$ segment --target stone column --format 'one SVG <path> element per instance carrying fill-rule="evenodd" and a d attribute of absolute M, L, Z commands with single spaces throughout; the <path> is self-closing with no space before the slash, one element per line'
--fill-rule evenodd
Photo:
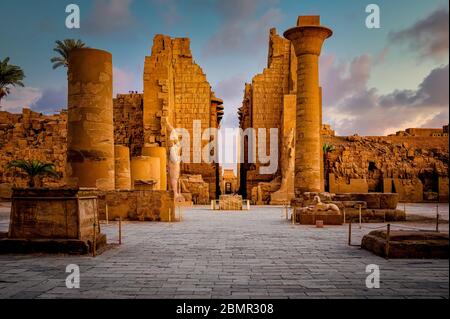
<path fill-rule="evenodd" d="M 159 158 L 160 162 L 160 185 L 159 190 L 167 191 L 167 149 L 163 147 L 144 147 L 142 150 L 142 155 L 155 158 Z"/>
<path fill-rule="evenodd" d="M 68 136 L 67 159 L 67 184 L 71 186 L 94 188 L 101 190 L 115 190 L 115 174 L 113 118 L 112 83 L 112 55 L 104 51 L 93 49 L 76 49 L 71 52 L 69 59 L 68 84 Z"/>
<path fill-rule="evenodd" d="M 323 180 L 321 176 L 321 154 L 322 150 L 320 130 L 321 118 L 322 111 L 320 105 L 319 78 L 319 68 L 318 61 L 324 41 L 332 35 L 332 31 L 328 28 L 320 26 L 320 17 L 316 16 L 303 16 L 298 19 L 297 27 L 291 28 L 284 33 L 284 36 L 292 42 L 298 60 L 297 85 L 298 86 L 297 95 L 296 145 L 295 178 L 295 192 L 297 196 L 305 192 L 320 192 L 323 188 Z"/>
<path fill-rule="evenodd" d="M 130 156 L 130 152 L 128 147 L 120 145 L 115 145 L 115 185 L 116 189 L 121 190 L 131 190 L 131 179 Z"/>

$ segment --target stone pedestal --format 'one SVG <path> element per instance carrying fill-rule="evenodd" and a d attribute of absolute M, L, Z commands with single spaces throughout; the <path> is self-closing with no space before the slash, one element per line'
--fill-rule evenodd
<path fill-rule="evenodd" d="M 238 210 L 239 211 L 243 210 L 243 200 L 242 196 L 234 195 L 221 195 L 220 197 L 219 204 L 220 210 L 225 210 L 234 211 Z"/>
<path fill-rule="evenodd" d="M 295 218 L 296 218 L 295 222 L 304 225 L 317 225 L 317 222 L 320 221 L 322 225 L 343 225 L 343 216 L 341 213 L 333 211 L 320 211 L 322 212 L 309 211 L 306 209 L 301 209 L 295 208 Z"/>
<path fill-rule="evenodd" d="M 113 115 L 112 84 L 112 57 L 110 53 L 94 49 L 76 49 L 71 52 L 69 59 L 68 84 L 68 111 L 67 184 L 76 187 L 90 187 L 102 190 L 115 190 Z"/>
<path fill-rule="evenodd" d="M 320 26 L 320 17 L 316 16 L 308 16 L 304 17 L 299 17 L 298 26 L 285 31 L 284 36 L 292 42 L 298 61 L 297 83 L 298 87 L 297 91 L 296 134 L 295 189 L 296 197 L 305 192 L 320 192 L 323 188 L 323 180 L 321 164 L 322 145 L 320 132 L 322 119 L 321 98 L 319 83 L 319 70 L 318 61 L 324 41 L 332 35 L 332 31 L 328 28 Z"/>
<path fill-rule="evenodd" d="M 101 233 L 100 225 L 98 219 L 98 207 L 96 189 L 77 189 L 14 189 L 12 198 L 11 217 L 8 238 L 0 240 L 0 252 L 7 253 L 29 253 L 33 252 L 85 254 L 92 250 L 94 238 L 98 247 L 106 243 L 106 236 Z"/>

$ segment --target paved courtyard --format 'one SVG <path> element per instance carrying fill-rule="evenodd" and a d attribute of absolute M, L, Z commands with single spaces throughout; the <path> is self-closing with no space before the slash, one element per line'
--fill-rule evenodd
<path fill-rule="evenodd" d="M 253 207 L 250 212 L 211 212 L 206 206 L 185 210 L 183 223 L 127 223 L 123 225 L 123 246 L 115 246 L 96 258 L 88 257 L 35 255 L 31 256 L 0 255 L 0 298 L 391 298 L 449 298 L 449 260 L 385 260 L 359 248 L 347 246 L 347 226 L 336 226 L 319 229 L 308 226 L 294 226 L 282 219 L 282 207 Z M 78 264 L 81 272 L 81 287 L 77 290 L 65 288 L 66 270 L 68 264 Z M 378 264 L 381 271 L 381 289 L 367 289 L 365 285 L 367 264 Z M 114 223 L 102 226 L 111 244 L 117 242 L 118 226 Z M 8 205 L 0 209 L 0 232 L 8 229 Z M 404 225 L 429 229 L 434 229 L 434 221 L 420 221 Z M 363 234 L 370 230 L 354 226 L 354 244 L 359 243 Z M 441 227 L 448 231 L 448 222 Z M 371 224 L 367 227 L 377 227 L 381 224 Z M 422 206 L 432 211 L 433 206 Z"/>

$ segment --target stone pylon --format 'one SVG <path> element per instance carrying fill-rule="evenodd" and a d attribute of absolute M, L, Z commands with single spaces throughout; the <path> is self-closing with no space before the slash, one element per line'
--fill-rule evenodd
<path fill-rule="evenodd" d="M 113 117 L 112 82 L 113 76 L 112 55 L 104 51 L 93 49 L 75 49 L 70 53 L 69 60 L 68 83 L 68 137 L 67 160 L 67 184 L 71 186 L 94 188 L 101 190 L 115 190 L 115 182 L 114 137 Z"/>
<path fill-rule="evenodd" d="M 320 16 L 300 16 L 298 20 L 297 26 L 288 30 L 284 33 L 285 37 L 290 40 L 294 48 L 298 61 L 298 69 L 297 76 L 298 80 L 297 99 L 296 143 L 295 168 L 295 192 L 297 196 L 305 192 L 322 192 L 324 184 L 321 165 L 322 144 L 320 131 L 322 122 L 321 97 L 319 85 L 319 58 L 324 41 L 332 35 L 332 31 L 328 28 L 320 25 Z"/>

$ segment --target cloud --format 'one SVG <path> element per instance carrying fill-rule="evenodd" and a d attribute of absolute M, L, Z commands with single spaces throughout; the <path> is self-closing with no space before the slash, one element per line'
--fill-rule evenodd
<path fill-rule="evenodd" d="M 60 88 L 53 88 L 47 89 L 43 91 L 41 97 L 35 102 L 30 105 L 31 109 L 37 112 L 48 114 L 52 114 L 58 112 L 63 109 L 67 108 L 67 87 L 62 87 Z"/>
<path fill-rule="evenodd" d="M 137 91 L 142 92 L 142 79 L 138 76 L 143 73 L 142 68 L 138 65 L 137 70 L 133 71 L 116 67 L 114 67 L 113 72 L 114 75 L 113 80 L 113 95 L 129 93 L 127 92 L 131 91 Z"/>
<path fill-rule="evenodd" d="M 449 122 L 449 106 L 449 69 L 448 64 L 435 67 L 422 81 L 416 89 L 402 90 L 394 90 L 387 94 L 380 94 L 376 87 L 369 87 L 368 83 L 373 68 L 384 61 L 386 56 L 394 45 L 405 44 L 422 59 L 445 60 L 448 55 L 448 24 L 449 19 L 448 7 L 442 7 L 405 29 L 389 33 L 389 45 L 373 57 L 365 54 L 355 58 L 350 62 L 338 63 L 332 54 L 321 57 L 321 83 L 323 87 L 324 120 L 334 126 L 339 135 L 351 135 L 355 133 L 363 135 L 386 135 L 410 127 L 439 127 Z"/>
<path fill-rule="evenodd" d="M 349 63 L 336 63 L 335 59 L 333 55 L 324 55 L 321 59 L 320 69 L 322 86 L 326 88 L 324 100 L 327 104 L 331 102 L 336 103 L 365 89 L 367 83 L 369 79 L 372 66 L 372 61 L 369 55 L 362 55 L 354 59 Z"/>
<path fill-rule="evenodd" d="M 11 88 L 11 94 L 9 95 L 1 101 L 2 110 L 14 113 L 21 112 L 24 107 L 28 107 L 37 112 L 48 114 L 52 114 L 58 112 L 62 109 L 67 108 L 67 87 L 42 89 L 30 87 L 20 88 L 22 87 Z M 142 81 L 138 75 L 142 73 L 141 66 L 137 66 L 136 71 L 114 67 L 113 92 L 114 96 L 120 93 L 127 93 L 130 91 L 142 91 Z"/>
<path fill-rule="evenodd" d="M 435 69 L 424 79 L 417 90 L 398 90 L 388 95 L 381 98 L 380 105 L 384 107 L 392 107 L 398 105 L 405 105 L 421 107 L 422 106 L 439 106 L 448 104 L 449 98 L 449 93 L 448 89 L 449 83 L 449 67 L 446 65 Z"/>
<path fill-rule="evenodd" d="M 37 101 L 42 97 L 42 93 L 40 89 L 36 88 L 28 87 L 16 87 L 11 89 L 11 93 L 7 97 L 2 99 L 0 103 L 1 103 L 1 111 L 7 111 L 13 113 L 20 113 L 24 107 L 29 107 Z"/>
<path fill-rule="evenodd" d="M 134 0 L 94 0 L 93 8 L 84 22 L 81 27 L 82 32 L 90 34 L 104 35 L 113 34 L 119 31 L 126 29 L 134 24 L 134 19 L 130 7 Z"/>
<path fill-rule="evenodd" d="M 166 26 L 172 26 L 176 24 L 181 18 L 182 16 L 180 15 L 176 0 L 150 0 L 150 3 L 153 5 L 153 9 L 156 9 L 158 12 L 158 16 L 161 16 Z"/>
<path fill-rule="evenodd" d="M 67 107 L 67 88 L 63 87 L 59 88 L 53 88 L 42 90 L 38 88 L 28 87 L 23 88 L 17 87 L 19 88 L 12 88 L 11 93 L 1 102 L 2 106 L 1 110 L 13 113 L 20 113 L 23 108 L 29 108 L 37 112 L 47 114 L 53 114 Z"/>
<path fill-rule="evenodd" d="M 350 63 L 336 63 L 333 57 L 324 57 L 324 67 L 321 71 L 322 79 L 325 122 L 332 124 L 340 135 L 351 135 L 355 133 L 362 135 L 386 135 L 410 127 L 439 127 L 448 123 L 448 115 L 449 95 L 448 91 L 449 79 L 449 72 L 448 65 L 435 68 L 429 73 L 415 90 L 396 90 L 388 94 L 380 95 L 377 89 L 368 87 L 368 82 L 373 64 L 371 56 L 363 55 L 356 58 Z"/>
<path fill-rule="evenodd" d="M 442 60 L 448 57 L 449 41 L 449 14 L 448 7 L 441 7 L 436 10 L 426 17 L 418 21 L 410 27 L 403 30 L 390 33 L 389 38 L 390 43 L 394 45 L 399 44 L 406 44 L 411 51 L 417 52 L 421 59 L 426 59 L 431 58 L 437 60 Z"/>
<path fill-rule="evenodd" d="M 237 74 L 221 81 L 216 85 L 214 89 L 216 96 L 224 100 L 225 110 L 225 116 L 222 122 L 222 127 L 239 127 L 238 117 L 237 116 L 238 108 L 242 105 L 243 91 L 245 86 L 246 78 L 245 74 Z"/>
<path fill-rule="evenodd" d="M 254 0 L 230 0 L 228 1 L 217 1 L 215 7 L 223 19 L 222 23 L 218 31 L 212 35 L 206 44 L 203 51 L 203 55 L 207 57 L 212 56 L 228 55 L 237 52 L 241 55 L 250 54 L 254 54 L 254 52 L 262 50 L 267 43 L 267 35 L 270 28 L 275 24 L 281 21 L 283 17 L 282 12 L 277 8 L 273 7 L 273 1 L 265 2 Z M 259 14 L 262 10 L 263 14 Z"/>

